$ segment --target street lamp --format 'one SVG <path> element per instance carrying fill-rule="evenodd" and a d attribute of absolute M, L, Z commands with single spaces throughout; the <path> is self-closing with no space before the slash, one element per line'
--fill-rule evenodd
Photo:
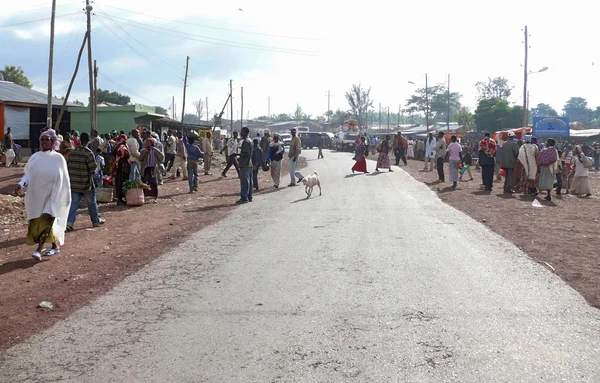
<path fill-rule="evenodd" d="M 526 65 L 525 68 L 524 84 L 523 95 L 523 126 L 522 137 L 524 138 L 527 132 L 528 116 L 528 104 L 527 97 L 528 99 L 527 82 L 529 75 L 544 72 L 548 70 L 548 67 L 542 67 L 540 70 L 527 72 Z"/>
<path fill-rule="evenodd" d="M 426 111 L 426 130 L 428 133 L 429 129 L 429 109 L 428 90 L 428 77 L 426 73 L 425 75 L 425 83 Z M 408 81 L 409 84 L 416 85 L 413 81 Z"/>

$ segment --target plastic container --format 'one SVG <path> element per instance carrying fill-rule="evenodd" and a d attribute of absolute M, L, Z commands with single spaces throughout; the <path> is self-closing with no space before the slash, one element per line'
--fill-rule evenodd
<path fill-rule="evenodd" d="M 140 206 L 144 205 L 145 201 L 143 190 L 142 188 L 133 188 L 135 189 L 130 189 L 126 191 L 126 196 L 125 194 L 126 201 L 126 205 L 129 206 Z"/>
<path fill-rule="evenodd" d="M 96 190 L 96 198 L 98 202 L 108 203 L 113 201 L 114 197 L 114 189 L 112 188 L 100 188 Z"/>

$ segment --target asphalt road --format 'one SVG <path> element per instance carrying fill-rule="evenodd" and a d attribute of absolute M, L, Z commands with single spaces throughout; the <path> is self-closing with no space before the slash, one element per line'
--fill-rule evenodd
<path fill-rule="evenodd" d="M 306 201 L 303 188 L 286 188 L 257 197 L 220 223 L 195 234 L 193 238 L 123 282 L 111 292 L 63 322 L 0 355 L 0 381 L 133 382 L 440 382 L 445 381 L 478 382 L 600 382 L 600 312 L 588 306 L 582 297 L 545 268 L 532 261 L 510 243 L 439 200 L 432 191 L 403 172 L 350 176 L 350 154 L 328 153 L 325 160 L 315 161 L 316 151 L 307 151 L 309 170 L 320 171 L 324 194 Z"/>

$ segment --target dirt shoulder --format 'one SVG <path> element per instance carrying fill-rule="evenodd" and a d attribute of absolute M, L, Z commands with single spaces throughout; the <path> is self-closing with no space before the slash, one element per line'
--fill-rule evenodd
<path fill-rule="evenodd" d="M 600 217 L 597 213 L 600 206 L 600 174 L 590 173 L 590 183 L 594 196 L 590 198 L 582 198 L 570 195 L 556 197 L 553 191 L 553 202 L 540 201 L 542 207 L 533 207 L 533 197 L 527 197 L 521 194 L 507 195 L 502 193 L 503 180 L 495 182 L 492 194 L 481 192 L 481 172 L 473 169 L 473 181 L 459 181 L 457 190 L 452 190 L 448 181 L 448 164 L 445 165 L 446 183 L 437 184 L 437 172 L 422 172 L 423 162 L 410 160 L 408 166 L 401 167 L 417 180 L 423 182 L 436 191 L 440 199 L 486 225 L 492 230 L 512 242 L 535 260 L 541 263 L 553 271 L 583 295 L 592 306 L 600 308 L 600 264 L 599 259 L 600 239 L 598 232 Z"/>
<path fill-rule="evenodd" d="M 126 277 L 187 239 L 191 234 L 224 218 L 235 209 L 235 202 L 239 197 L 239 182 L 234 169 L 230 170 L 227 178 L 219 177 L 224 159 L 220 158 L 213 163 L 214 176 L 200 176 L 199 194 L 188 194 L 187 181 L 180 180 L 173 181 L 165 179 L 165 184 L 159 187 L 159 201 L 135 208 L 117 207 L 116 203 L 100 204 L 99 208 L 101 216 L 106 219 L 106 224 L 99 228 L 92 228 L 87 209 L 80 209 L 74 232 L 68 233 L 60 254 L 37 263 L 31 256 L 34 248 L 24 244 L 27 227 L 22 202 L 5 194 L 13 192 L 23 173 L 23 169 L 0 168 L 0 213 L 5 220 L 0 220 L 0 324 L 0 350 L 5 349 L 54 324 L 95 298 L 107 292 Z M 268 192 L 274 191 L 269 173 L 260 171 L 258 184 Z M 41 301 L 50 301 L 55 305 L 53 310 L 36 308 Z M 287 184 L 287 162 L 283 162 L 282 183 Z M 254 198 L 268 198 L 268 193 L 259 193 Z M 306 167 L 306 161 L 302 157 L 299 168 Z"/>

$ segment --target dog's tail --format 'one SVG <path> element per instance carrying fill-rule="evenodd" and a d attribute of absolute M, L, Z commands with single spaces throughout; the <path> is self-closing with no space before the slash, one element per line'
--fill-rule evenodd
<path fill-rule="evenodd" d="M 316 171 L 315 171 L 312 173 L 318 176 L 318 172 Z"/>

